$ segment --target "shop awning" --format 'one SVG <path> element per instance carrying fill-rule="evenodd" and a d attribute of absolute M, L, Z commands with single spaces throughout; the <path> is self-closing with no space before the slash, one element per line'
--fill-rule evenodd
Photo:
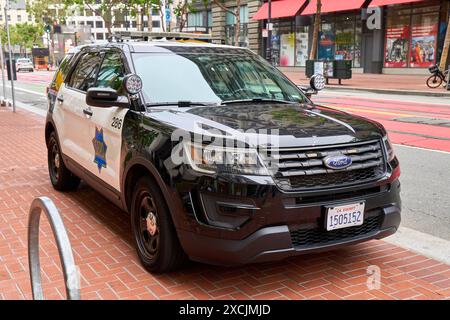
<path fill-rule="evenodd" d="M 424 1 L 425 0 L 373 0 L 369 5 L 370 7 L 381 6 L 391 5 L 408 3 L 419 2 Z"/>
<path fill-rule="evenodd" d="M 290 17 L 295 16 L 302 7 L 305 4 L 306 0 L 281 0 L 277 1 L 272 1 L 271 10 L 271 18 L 277 18 Z M 261 20 L 268 19 L 268 4 L 266 1 L 258 11 L 252 18 L 254 20 Z"/>
<path fill-rule="evenodd" d="M 365 0 L 322 0 L 322 4 L 321 13 L 328 13 L 341 11 L 345 11 L 359 9 L 363 6 Z M 317 0 L 311 0 L 305 9 L 301 14 L 304 15 L 309 15 L 316 14 L 317 8 Z"/>

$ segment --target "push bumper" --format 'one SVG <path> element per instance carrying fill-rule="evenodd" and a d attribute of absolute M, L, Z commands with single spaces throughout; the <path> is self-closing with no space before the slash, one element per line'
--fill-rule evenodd
<path fill-rule="evenodd" d="M 362 242 L 373 239 L 380 239 L 389 236 L 396 232 L 400 224 L 401 218 L 400 211 L 401 213 L 400 204 L 392 204 L 379 209 L 380 225 L 371 232 L 334 241 L 303 246 L 297 246 L 293 244 L 292 235 L 292 231 L 288 225 L 270 226 L 262 228 L 252 234 L 244 239 L 235 240 L 219 238 L 214 238 L 202 235 L 189 231 L 178 230 L 178 236 L 186 252 L 192 260 L 205 263 L 219 265 L 236 265 L 279 260 L 293 256 L 309 253 L 315 253 L 323 251 L 337 249 L 341 247 Z"/>

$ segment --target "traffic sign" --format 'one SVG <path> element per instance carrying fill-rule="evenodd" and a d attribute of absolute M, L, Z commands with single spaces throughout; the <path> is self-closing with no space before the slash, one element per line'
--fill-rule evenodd
<path fill-rule="evenodd" d="M 165 20 L 169 22 L 171 19 L 171 15 L 170 10 L 171 9 L 167 8 L 165 10 Z"/>

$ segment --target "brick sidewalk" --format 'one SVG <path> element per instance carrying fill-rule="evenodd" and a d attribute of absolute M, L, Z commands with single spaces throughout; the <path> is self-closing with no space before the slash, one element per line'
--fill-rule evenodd
<path fill-rule="evenodd" d="M 77 192 L 61 193 L 53 190 L 48 179 L 43 127 L 44 119 L 21 110 L 14 114 L 8 109 L 0 107 L 0 299 L 31 299 L 27 255 L 27 222 L 29 205 L 34 197 L 43 195 L 49 196 L 60 210 L 70 237 L 76 262 L 81 271 L 81 294 L 83 299 L 341 299 L 450 299 L 450 266 L 411 252 L 382 241 L 372 241 L 332 252 L 303 256 L 279 262 L 232 268 L 222 268 L 198 264 L 194 264 L 179 272 L 163 275 L 152 275 L 145 272 L 140 265 L 132 245 L 128 216 L 113 206 L 84 183 Z M 47 299 L 63 299 L 65 295 L 61 269 L 51 231 L 45 217 L 41 218 L 41 258 L 44 292 Z M 369 265 L 376 265 L 381 268 L 381 289 L 368 291 L 366 270 Z"/>
<path fill-rule="evenodd" d="M 358 89 L 379 90 L 389 90 L 410 91 L 436 93 L 443 94 L 450 93 L 450 92 L 442 88 L 434 89 L 427 88 L 426 81 L 431 74 L 423 75 L 400 75 L 378 74 L 361 74 L 353 73 L 352 79 L 346 80 L 342 80 L 342 85 L 338 85 L 338 79 L 330 79 L 328 87 L 336 87 L 352 89 L 354 88 Z M 309 79 L 306 78 L 304 71 L 300 72 L 285 72 L 283 73 L 295 83 L 305 85 L 309 83 Z"/>

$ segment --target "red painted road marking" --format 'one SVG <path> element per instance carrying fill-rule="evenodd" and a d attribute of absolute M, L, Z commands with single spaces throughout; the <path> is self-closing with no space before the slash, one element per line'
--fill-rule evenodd
<path fill-rule="evenodd" d="M 450 105 L 432 105 L 421 103 L 411 102 L 399 102 L 387 100 L 364 99 L 351 97 L 333 98 L 322 97 L 314 100 L 320 104 L 326 105 L 333 108 L 340 109 L 347 112 L 373 119 L 383 124 L 388 131 L 392 141 L 397 144 L 400 144 L 450 152 L 450 127 L 439 126 L 424 124 L 402 122 L 393 120 L 399 118 L 418 117 L 447 120 L 450 120 Z"/>

